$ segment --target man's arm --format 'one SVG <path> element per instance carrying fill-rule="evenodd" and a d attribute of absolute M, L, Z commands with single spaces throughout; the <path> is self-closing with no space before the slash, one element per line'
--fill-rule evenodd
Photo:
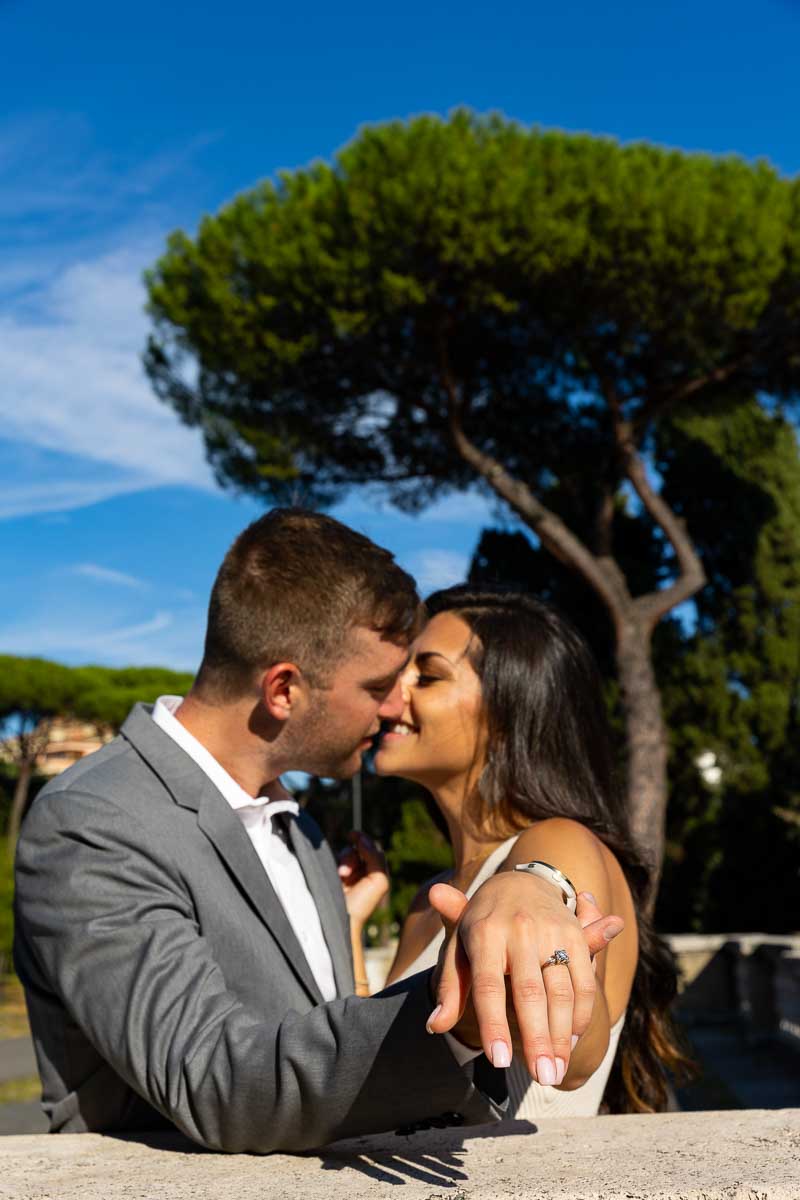
<path fill-rule="evenodd" d="M 244 1004 L 230 988 L 197 924 L 190 897 L 156 836 L 121 808 L 96 797 L 68 791 L 50 795 L 31 809 L 18 850 L 17 913 L 41 972 L 90 1042 L 123 1080 L 190 1137 L 213 1149 L 263 1152 L 314 1148 L 337 1138 L 388 1129 L 451 1111 L 463 1113 L 466 1123 L 496 1119 L 499 1111 L 472 1085 L 471 1070 L 458 1068 L 442 1039 L 427 1039 L 423 1028 L 430 1005 L 427 977 L 419 977 L 371 999 L 347 998 L 305 1012 L 275 1012 Z"/>

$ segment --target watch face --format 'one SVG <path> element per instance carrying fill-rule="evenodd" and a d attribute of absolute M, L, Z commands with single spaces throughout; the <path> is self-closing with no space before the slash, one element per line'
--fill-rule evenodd
<path fill-rule="evenodd" d="M 545 867 L 561 880 L 568 883 L 566 876 L 557 868 L 540 860 L 536 861 L 538 862 L 530 865 L 536 865 Z"/>
<path fill-rule="evenodd" d="M 567 876 L 557 868 L 541 860 L 535 860 L 526 864 L 517 864 L 514 869 L 527 871 L 547 880 L 562 889 L 566 905 L 574 912 L 576 907 L 577 890 Z"/>

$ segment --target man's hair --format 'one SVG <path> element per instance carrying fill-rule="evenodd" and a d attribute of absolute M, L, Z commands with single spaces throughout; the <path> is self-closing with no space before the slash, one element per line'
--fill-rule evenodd
<path fill-rule="evenodd" d="M 329 516 L 297 508 L 276 508 L 251 524 L 237 538 L 224 558 L 211 592 L 204 655 L 196 682 L 197 690 L 219 701 L 239 698 L 251 688 L 257 673 L 280 661 L 296 662 L 312 686 L 323 686 L 347 651 L 348 634 L 355 626 L 364 626 L 401 645 L 414 638 L 423 616 L 414 580 L 396 564 L 391 553 Z"/>

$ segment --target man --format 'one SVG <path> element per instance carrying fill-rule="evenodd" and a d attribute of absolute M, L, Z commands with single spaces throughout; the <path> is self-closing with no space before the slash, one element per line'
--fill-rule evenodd
<path fill-rule="evenodd" d="M 355 998 L 346 913 L 334 859 L 318 829 L 281 790 L 278 776 L 291 769 L 344 778 L 352 775 L 383 721 L 398 720 L 402 704 L 398 680 L 420 617 L 416 588 L 388 553 L 329 517 L 297 510 L 274 510 L 242 532 L 222 564 L 211 595 L 204 658 L 189 696 L 135 706 L 117 739 L 49 784 L 34 803 L 20 839 L 17 862 L 15 962 L 24 985 L 52 1131 L 131 1130 L 173 1125 L 207 1147 L 231 1151 L 302 1150 L 342 1137 L 425 1121 L 484 1122 L 502 1115 L 503 1079 L 480 1050 L 502 1066 L 511 1051 L 502 971 L 508 966 L 520 1000 L 518 1017 L 525 1056 L 570 1052 L 549 1042 L 546 998 L 525 987 L 525 934 L 519 916 L 543 911 L 584 976 L 575 991 L 591 992 L 591 966 L 580 930 L 550 883 L 531 876 L 495 878 L 466 907 L 449 899 L 442 915 L 459 922 L 435 979 L 425 973 L 372 998 Z M 572 1005 L 567 972 L 549 1002 Z M 475 1003 L 465 1004 L 469 962 L 476 983 Z M 572 1021 L 576 1034 L 587 1026 L 592 1004 Z M 597 950 L 610 918 L 587 940 Z"/>

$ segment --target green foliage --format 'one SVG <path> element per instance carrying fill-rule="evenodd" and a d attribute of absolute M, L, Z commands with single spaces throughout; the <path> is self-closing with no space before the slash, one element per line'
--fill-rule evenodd
<path fill-rule="evenodd" d="M 0 654 L 0 723 L 15 720 L 18 726 L 30 728 L 46 717 L 55 715 L 69 710 L 73 702 L 72 674 L 69 668 L 40 658 L 23 658 Z"/>
<path fill-rule="evenodd" d="M 658 910 L 660 927 L 679 931 L 753 929 L 778 932 L 796 926 L 800 903 L 800 458 L 795 428 L 754 398 L 723 398 L 707 403 L 702 412 L 685 410 L 663 426 L 651 452 L 669 502 L 688 524 L 709 576 L 709 584 L 694 601 L 695 613 L 661 623 L 654 634 L 654 656 L 671 743 L 667 852 Z M 610 710 L 622 753 L 623 743 L 607 617 L 597 598 L 582 581 L 517 531 L 484 530 L 469 573 L 476 582 L 514 583 L 557 605 L 585 633 L 606 678 Z M 668 549 L 627 509 L 619 520 L 616 556 L 629 578 L 636 570 L 642 589 L 649 589 L 669 565 Z M 710 751 L 723 774 L 718 784 L 705 783 L 696 759 Z M 752 859 L 770 863 L 770 887 L 755 888 L 750 877 Z"/>
<path fill-rule="evenodd" d="M 88 666 L 74 669 L 74 714 L 85 719 L 118 730 L 136 702 L 154 703 L 159 695 L 185 695 L 192 683 L 192 675 L 159 667 L 140 667 L 114 668 Z"/>
<path fill-rule="evenodd" d="M 136 701 L 152 702 L 161 694 L 185 694 L 192 682 L 191 675 L 158 667 L 107 668 L 98 666 L 70 667 L 44 659 L 0 655 L 0 721 L 11 722 L 10 733 L 15 732 L 15 726 L 33 727 L 47 716 L 77 717 L 116 729 L 120 726 Z"/>
<path fill-rule="evenodd" d="M 274 501 L 325 505 L 353 484 L 380 484 L 396 504 L 413 510 L 476 479 L 451 433 L 455 413 L 470 444 L 535 493 L 600 558 L 616 564 L 631 596 L 650 593 L 675 578 L 675 556 L 630 496 L 619 429 L 649 458 L 671 507 L 682 516 L 709 569 L 711 584 L 699 602 L 695 642 L 675 620 L 660 624 L 653 644 L 673 738 L 672 789 L 680 808 L 671 826 L 672 846 L 697 868 L 676 890 L 699 922 L 734 851 L 717 834 L 740 798 L 762 796 L 797 769 L 789 750 L 797 706 L 792 691 L 795 537 L 781 482 L 772 487 L 773 405 L 795 406 L 800 392 L 800 181 L 781 178 L 769 165 L 522 127 L 501 117 L 456 112 L 447 121 L 429 117 L 364 129 L 336 159 L 263 183 L 202 222 L 196 238 L 177 232 L 147 278 L 153 327 L 145 362 L 156 393 L 200 430 L 219 481 Z M 526 572 L 582 619 L 617 697 L 612 665 L 613 631 L 594 594 L 525 540 Z M 732 746 L 723 797 L 699 787 L 694 759 L 699 749 Z M 789 782 L 764 807 L 795 811 Z M 614 516 L 609 529 L 597 517 L 610 502 Z"/>
<path fill-rule="evenodd" d="M 660 663 L 664 702 L 671 730 L 672 749 L 668 852 L 661 902 L 664 924 L 721 929 L 753 928 L 780 931 L 796 927 L 800 901 L 800 785 L 800 458 L 795 430 L 777 413 L 771 416 L 755 400 L 743 399 L 736 404 L 716 402 L 703 413 L 680 417 L 665 434 L 665 487 L 701 542 L 711 584 L 697 599 L 698 626 L 679 659 Z M 705 784 L 695 765 L 698 755 L 713 752 L 723 776 L 718 786 Z M 769 863 L 770 887 L 755 888 L 750 877 L 752 860 Z M 688 485 L 691 478 L 704 480 L 702 494 Z"/>
<path fill-rule="evenodd" d="M 412 798 L 404 801 L 401 808 L 399 825 L 393 831 L 387 857 L 395 882 L 391 900 L 392 912 L 398 920 L 402 921 L 414 897 L 424 883 L 453 865 L 452 852 L 449 842 L 432 818 L 429 808 L 421 798 Z"/>
<path fill-rule="evenodd" d="M 522 127 L 497 116 L 484 118 L 459 110 L 447 120 L 425 117 L 365 129 L 335 160 L 264 182 L 203 222 L 195 239 L 176 232 L 147 280 L 154 326 L 145 361 L 155 388 L 187 422 L 200 427 L 219 480 L 271 499 L 325 504 L 350 483 L 385 481 L 395 501 L 412 508 L 472 477 L 448 439 L 445 368 L 458 383 L 470 439 L 540 492 L 556 478 L 575 491 L 614 467 L 606 404 L 597 397 L 615 391 L 631 417 L 657 412 L 666 390 L 717 369 L 746 389 L 795 396 L 800 360 L 800 184 L 783 180 L 767 165 Z M 196 383 L 187 383 L 186 358 L 197 365 Z"/>
<path fill-rule="evenodd" d="M 385 848 L 392 880 L 389 908 L 384 914 L 385 920 L 402 921 L 415 894 L 423 883 L 452 864 L 452 854 L 441 822 L 429 797 L 416 785 L 398 778 L 379 778 L 366 769 L 362 777 L 363 828 Z M 352 827 L 352 787 L 350 782 L 333 782 L 310 779 L 302 797 L 304 805 L 320 826 L 335 852 L 346 846 L 346 834 Z"/>
<path fill-rule="evenodd" d="M 41 722 L 54 717 L 77 718 L 117 730 L 136 701 L 152 702 L 161 694 L 185 694 L 191 685 L 191 675 L 155 667 L 109 668 L 94 666 L 71 668 L 48 660 L 0 655 L 0 720 L 4 737 L 17 737 L 17 750 L 14 763 L 0 763 L 0 832 L 8 829 L 11 810 L 11 798 L 23 758 L 31 759 L 43 749 L 46 738 L 34 734 Z M 13 872 L 11 855 L 4 841 L 0 843 L 0 975 L 11 966 Z M 34 795 L 45 780 L 34 776 L 30 796 Z"/>

